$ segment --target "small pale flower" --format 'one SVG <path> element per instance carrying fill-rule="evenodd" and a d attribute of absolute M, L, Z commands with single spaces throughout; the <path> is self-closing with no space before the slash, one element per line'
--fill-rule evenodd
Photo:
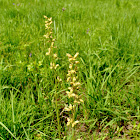
<path fill-rule="evenodd" d="M 52 21 L 52 17 L 51 17 L 47 19 L 49 20 L 48 21 L 52 22 L 50 21 Z"/>
<path fill-rule="evenodd" d="M 73 97 L 78 98 L 78 95 L 74 94 L 72 94 Z"/>
<path fill-rule="evenodd" d="M 71 85 L 74 85 L 74 82 L 70 82 Z"/>
<path fill-rule="evenodd" d="M 75 61 L 75 64 L 79 64 L 80 62 L 79 61 Z"/>
<path fill-rule="evenodd" d="M 80 101 L 75 100 L 74 103 L 80 104 Z"/>
<path fill-rule="evenodd" d="M 53 63 L 51 61 L 50 66 L 53 66 Z"/>
<path fill-rule="evenodd" d="M 84 101 L 81 99 L 78 100 L 83 103 Z"/>
<path fill-rule="evenodd" d="M 72 87 L 68 87 L 69 90 L 73 90 L 73 88 Z"/>
<path fill-rule="evenodd" d="M 72 123 L 72 127 L 73 127 L 78 123 L 80 122 L 78 120 Z"/>
<path fill-rule="evenodd" d="M 48 52 L 50 53 L 51 52 L 51 48 L 48 48 Z"/>
<path fill-rule="evenodd" d="M 57 54 L 55 54 L 57 53 L 53 54 L 54 58 L 57 58 Z"/>
<path fill-rule="evenodd" d="M 75 70 L 71 70 L 70 72 L 69 70 L 69 73 L 74 74 L 77 72 Z"/>
<path fill-rule="evenodd" d="M 53 41 L 51 44 L 51 47 L 53 47 L 54 43 Z"/>
<path fill-rule="evenodd" d="M 70 89 L 69 87 L 70 93 L 73 93 L 73 88 L 71 87 Z"/>
<path fill-rule="evenodd" d="M 44 15 L 44 18 L 47 19 L 48 19 L 48 17 Z"/>
<path fill-rule="evenodd" d="M 71 78 L 72 77 L 68 77 L 67 80 L 67 82 L 69 82 Z"/>
<path fill-rule="evenodd" d="M 74 56 L 74 58 L 77 58 L 78 54 L 79 55 L 78 51 Z"/>
<path fill-rule="evenodd" d="M 67 111 L 71 111 L 75 106 L 70 104 L 70 105 L 65 107 L 64 110 Z"/>
<path fill-rule="evenodd" d="M 77 81 L 76 80 L 76 77 L 73 77 L 73 82 Z"/>
<path fill-rule="evenodd" d="M 62 80 L 58 75 L 57 80 L 60 82 L 62 82 Z"/>
<path fill-rule="evenodd" d="M 67 121 L 67 126 L 68 126 L 74 121 L 72 119 L 68 118 L 67 119 L 68 123 Z"/>
<path fill-rule="evenodd" d="M 66 111 L 71 111 L 72 109 L 72 105 L 71 104 L 63 109 Z"/>
<path fill-rule="evenodd" d="M 47 34 L 43 36 L 46 38 L 49 38 L 49 35 Z"/>
<path fill-rule="evenodd" d="M 55 64 L 51 62 L 50 65 L 50 69 L 53 69 L 55 66 Z"/>
<path fill-rule="evenodd" d="M 50 27 L 47 25 L 45 25 L 45 29 L 48 30 Z"/>
<path fill-rule="evenodd" d="M 52 65 L 51 67 L 50 65 L 50 69 L 53 69 Z"/>
<path fill-rule="evenodd" d="M 79 98 L 77 97 L 79 96 L 74 93 L 67 91 L 65 92 L 68 94 L 68 98 L 74 97 Z"/>
<path fill-rule="evenodd" d="M 68 53 L 65 55 L 70 58 L 73 58 L 71 57 L 73 56 Z"/>
<path fill-rule="evenodd" d="M 48 52 L 46 52 L 46 55 L 50 55 L 51 51 L 51 48 L 48 48 Z"/>
<path fill-rule="evenodd" d="M 80 82 L 77 82 L 72 85 L 76 86 L 79 86 L 80 84 Z"/>
<path fill-rule="evenodd" d="M 66 111 L 71 111 L 71 109 L 66 107 L 63 109 Z"/>
<path fill-rule="evenodd" d="M 53 68 L 57 69 L 58 66 L 59 68 L 59 64 L 55 64 L 57 65 Z"/>
<path fill-rule="evenodd" d="M 45 22 L 48 26 L 48 21 L 46 21 Z"/>
<path fill-rule="evenodd" d="M 39 61 L 39 64 L 37 65 L 41 66 L 42 65 L 42 61 Z"/>
<path fill-rule="evenodd" d="M 77 91 L 80 87 L 76 87 Z"/>
<path fill-rule="evenodd" d="M 48 52 L 46 52 L 47 57 L 49 55 L 51 54 Z"/>
<path fill-rule="evenodd" d="M 76 97 L 76 94 L 75 93 L 71 93 L 69 97 L 69 98 L 72 97 Z"/>
<path fill-rule="evenodd" d="M 71 57 L 73 58 L 69 58 L 70 63 L 71 61 L 75 61 L 75 58 Z"/>
<path fill-rule="evenodd" d="M 73 65 L 71 64 L 70 63 L 69 68 L 72 69 Z"/>

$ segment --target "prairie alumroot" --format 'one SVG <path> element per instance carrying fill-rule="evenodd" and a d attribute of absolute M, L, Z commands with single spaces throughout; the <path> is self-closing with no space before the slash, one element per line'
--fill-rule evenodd
<path fill-rule="evenodd" d="M 51 27 L 52 22 L 52 18 L 49 18 L 46 16 L 43 17 L 46 19 L 45 24 L 45 28 L 47 31 L 46 35 L 43 36 L 48 40 L 49 44 L 50 42 L 50 47 L 48 48 L 48 52 L 46 52 L 47 57 L 48 56 L 51 56 L 53 62 L 51 63 L 50 64 L 50 69 L 55 69 L 60 65 L 56 64 L 55 65 L 57 58 L 58 60 L 57 54 L 55 53 L 53 54 L 55 48 L 56 50 L 56 47 L 54 45 L 55 40 L 52 36 L 53 32 L 52 31 L 53 29 Z"/>
<path fill-rule="evenodd" d="M 54 46 L 55 40 L 52 35 L 54 33 L 52 32 L 53 30 L 51 27 L 52 22 L 52 18 L 49 18 L 46 16 L 43 17 L 46 19 L 45 24 L 45 28 L 47 31 L 46 35 L 43 36 L 47 39 L 47 42 L 51 44 L 48 44 L 51 46 L 48 48 L 48 52 L 46 52 L 46 56 L 49 56 L 49 60 L 51 61 L 50 64 L 50 68 L 52 71 L 54 75 L 55 91 L 54 97 L 55 99 L 55 107 L 57 118 L 57 124 L 59 139 L 61 139 L 61 130 L 60 119 L 59 115 L 58 100 L 57 102 L 58 98 L 58 92 L 57 94 L 58 87 L 58 83 L 62 81 L 62 79 L 57 75 L 57 71 L 55 70 L 59 67 L 59 63 L 58 65 L 57 62 L 58 58 L 57 53 L 53 53 L 56 52 L 56 48 L 58 47 Z"/>
<path fill-rule="evenodd" d="M 80 98 L 79 93 L 79 89 L 81 84 L 80 83 L 78 80 L 77 71 L 77 64 L 79 64 L 79 61 L 76 60 L 77 56 L 78 58 L 79 53 L 77 52 L 73 57 L 72 55 L 67 53 L 66 56 L 68 57 L 69 63 L 69 68 L 67 76 L 67 82 L 69 82 L 70 86 L 68 87 L 68 91 L 65 92 L 67 93 L 69 100 L 70 98 L 71 104 L 65 106 L 67 107 L 64 108 L 64 111 L 72 112 L 71 113 L 67 119 L 67 126 L 71 126 L 72 130 L 72 139 L 74 139 L 74 126 L 78 123 L 80 122 L 77 120 L 75 120 L 76 118 L 75 114 L 79 104 L 85 102 Z"/>

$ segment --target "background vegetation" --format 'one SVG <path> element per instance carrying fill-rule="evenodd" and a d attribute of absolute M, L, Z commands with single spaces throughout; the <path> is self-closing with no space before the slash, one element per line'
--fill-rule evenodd
<path fill-rule="evenodd" d="M 60 66 L 59 71 L 59 75 L 63 81 L 61 86 L 56 94 L 59 94 L 58 103 L 59 112 L 61 112 L 68 97 L 64 95 L 67 88 L 66 78 L 68 62 L 66 53 L 74 54 L 79 51 L 79 58 L 80 64 L 78 69 L 79 79 L 82 84 L 81 89 L 81 93 L 84 103 L 77 112 L 79 117 L 80 122 L 76 127 L 76 134 L 75 138 L 80 138 L 84 140 L 99 139 L 134 139 L 138 140 L 140 136 L 140 71 L 140 12 L 140 0 L 69 0 L 65 1 L 55 0 L 0 0 L 0 87 L 0 139 L 4 140 L 11 139 L 57 139 L 58 137 L 56 114 L 54 103 L 54 83 L 53 74 L 49 68 L 49 62 L 48 57 L 44 55 L 48 50 L 48 45 L 46 40 L 43 36 L 45 32 L 44 20 L 43 16 L 52 17 L 53 23 L 53 35 L 56 40 L 55 44 L 58 49 L 59 62 Z M 69 136 L 69 131 L 66 125 L 66 119 L 60 116 L 61 122 L 62 139 L 71 139 Z"/>

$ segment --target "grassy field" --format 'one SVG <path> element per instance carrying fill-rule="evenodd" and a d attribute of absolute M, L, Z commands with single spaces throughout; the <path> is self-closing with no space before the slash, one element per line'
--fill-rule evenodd
<path fill-rule="evenodd" d="M 33 139 L 38 140 L 56 140 L 60 139 L 67 140 L 110 140 L 129 139 L 140 140 L 140 0 L 47 0 L 0 0 L 0 140 L 29 140 Z M 79 105 L 74 103 L 75 97 L 70 98 L 66 93 L 73 86 L 67 79 L 68 70 L 71 70 L 69 59 L 78 52 L 79 54 L 76 59 L 81 63 L 74 64 L 76 80 L 80 85 L 75 92 L 81 102 Z M 43 36 L 48 33 L 52 28 L 52 36 L 55 40 L 54 45 L 58 47 L 53 49 L 53 53 L 58 55 L 58 59 L 54 60 L 53 54 L 47 56 L 48 49 L 53 41 L 49 36 L 50 42 Z M 45 23 L 44 14 L 49 18 L 52 17 L 52 23 L 49 30 L 45 30 Z M 73 128 L 72 125 L 67 126 L 70 116 L 79 121 Z M 50 69 L 51 61 L 60 65 L 57 69 Z M 70 111 L 64 111 L 67 105 L 74 105 L 74 109 Z M 73 55 L 70 57 L 65 56 L 67 53 Z M 62 82 L 58 81 L 58 75 L 62 80 Z"/>

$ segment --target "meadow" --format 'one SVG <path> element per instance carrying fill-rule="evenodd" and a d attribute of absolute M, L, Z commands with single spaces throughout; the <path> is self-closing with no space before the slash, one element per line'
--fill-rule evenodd
<path fill-rule="evenodd" d="M 140 0 L 46 0 L 0 0 L 0 140 L 32 140 L 30 139 L 40 140 L 122 140 L 129 139 L 140 140 Z M 69 120 L 70 115 L 73 119 L 73 123 Z M 75 91 L 70 97 L 70 92 Z M 49 48 L 53 49 L 52 53 Z M 45 20 L 44 16 L 48 16 Z"/>

